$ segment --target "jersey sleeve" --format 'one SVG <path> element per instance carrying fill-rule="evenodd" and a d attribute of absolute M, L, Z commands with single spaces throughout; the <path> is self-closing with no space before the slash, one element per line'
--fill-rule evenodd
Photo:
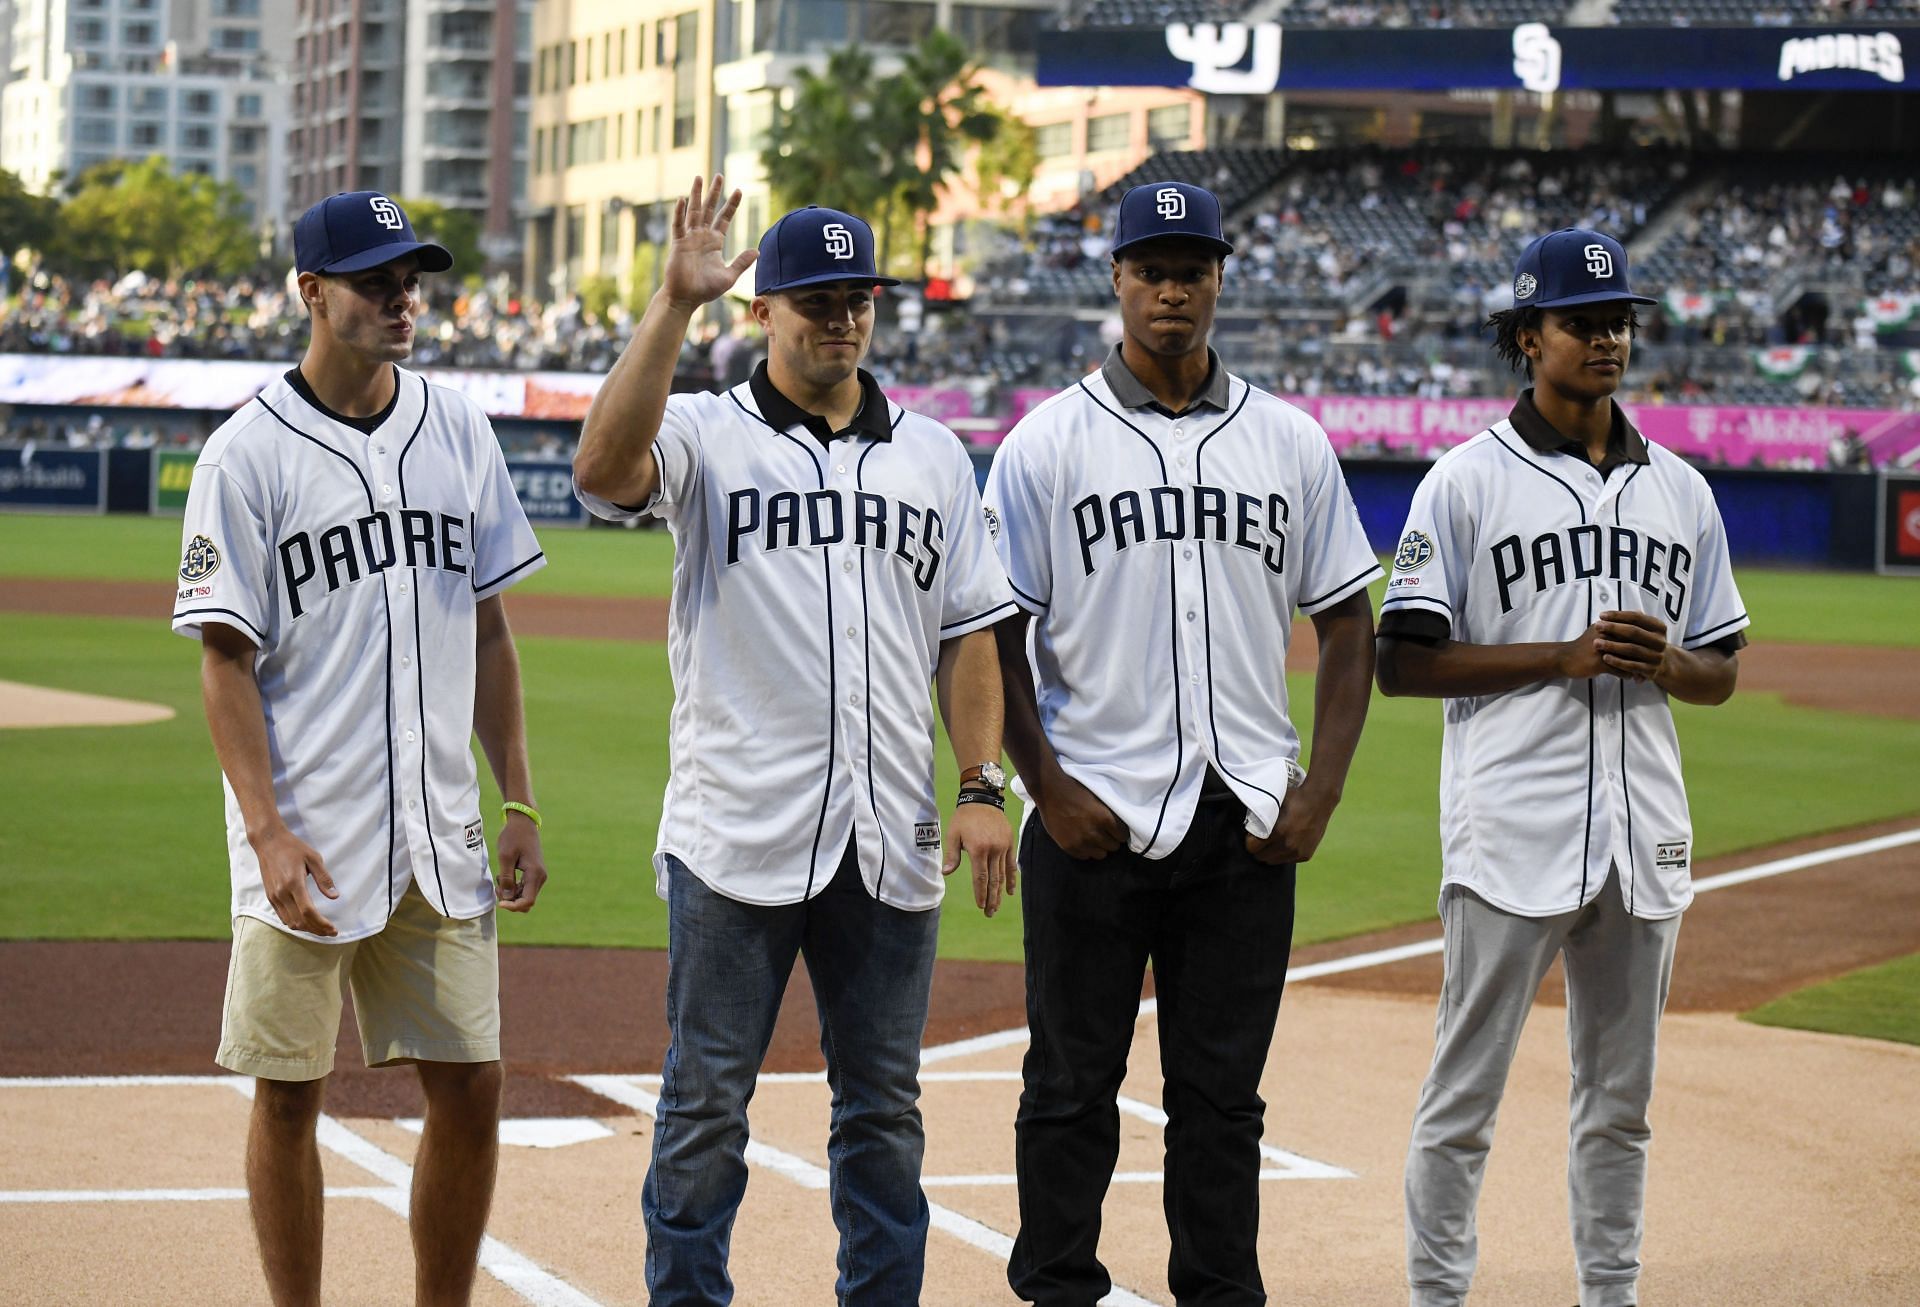
<path fill-rule="evenodd" d="M 1705 479 L 1697 483 L 1698 507 L 1692 601 L 1687 610 L 1687 629 L 1681 633 L 1681 646 L 1690 650 L 1722 642 L 1743 632 L 1751 622 L 1734 580 L 1723 521 Z"/>
<path fill-rule="evenodd" d="M 1392 572 L 1381 607 L 1379 630 L 1382 635 L 1447 636 L 1456 631 L 1456 615 L 1464 611 L 1467 579 L 1472 557 L 1471 524 L 1461 506 L 1459 491 L 1443 463 L 1429 470 L 1415 491 L 1392 563 Z"/>
<path fill-rule="evenodd" d="M 957 439 L 953 440 L 955 466 L 947 502 L 948 522 L 948 570 L 942 605 L 940 639 L 947 640 L 981 629 L 1015 613 L 1018 608 L 995 550 L 987 516 L 970 459 Z"/>
<path fill-rule="evenodd" d="M 1302 613 L 1312 615 L 1344 600 L 1380 576 L 1382 571 L 1369 543 L 1330 442 L 1317 423 L 1310 423 L 1312 440 L 1304 527 L 1302 538 L 1304 557 L 1297 606 Z"/>
<path fill-rule="evenodd" d="M 500 446 L 485 418 L 476 413 L 474 420 L 480 425 L 478 455 L 482 466 L 474 505 L 472 577 L 476 601 L 492 597 L 538 571 L 547 561 L 515 489 Z"/>
<path fill-rule="evenodd" d="M 176 597 L 171 628 L 184 636 L 199 640 L 203 624 L 218 623 L 237 629 L 258 648 L 269 644 L 274 612 L 273 566 L 269 527 L 263 509 L 248 492 L 248 480 L 242 471 L 230 472 L 220 464 L 202 462 L 194 468 L 182 528 L 182 557 L 175 577 Z"/>
<path fill-rule="evenodd" d="M 1036 615 L 1044 614 L 1051 601 L 1053 565 L 1052 555 L 1051 488 L 1031 457 L 1033 441 L 1017 427 L 997 451 L 984 489 L 985 519 L 995 549 L 1018 606 Z"/>
<path fill-rule="evenodd" d="M 670 522 L 693 492 L 699 474 L 698 447 L 695 437 L 698 395 L 676 394 L 668 396 L 660 425 L 649 455 L 655 462 L 659 475 L 659 485 L 653 497 L 643 505 L 622 505 L 585 491 L 575 484 L 575 496 L 592 514 L 605 520 L 624 523 L 654 514 Z"/>

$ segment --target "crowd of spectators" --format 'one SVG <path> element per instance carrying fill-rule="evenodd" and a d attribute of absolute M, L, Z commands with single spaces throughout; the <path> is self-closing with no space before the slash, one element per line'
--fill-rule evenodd
<path fill-rule="evenodd" d="M 1639 394 L 1668 400 L 1912 407 L 1920 398 L 1898 360 L 1920 342 L 1920 170 L 1894 162 L 1836 176 L 1831 161 L 1691 160 L 1648 150 L 1621 155 L 1433 149 L 1274 155 L 1275 175 L 1255 199 L 1227 216 L 1235 249 L 1222 306 L 1222 332 L 1238 333 L 1236 361 L 1258 381 L 1291 394 L 1502 394 L 1513 384 L 1484 361 L 1486 315 L 1510 303 L 1511 262 L 1527 238 L 1560 225 L 1598 226 L 1641 244 L 1635 279 L 1663 301 L 1643 316 Z M 1090 309 L 1111 308 L 1109 195 L 1033 221 L 1024 243 L 1008 234 L 1000 255 L 982 262 L 972 302 L 925 301 L 909 286 L 885 296 L 870 366 L 884 384 L 967 388 L 984 415 L 1012 388 L 1060 386 L 1098 363 L 1105 347 Z M 304 311 L 281 279 L 170 282 L 133 272 L 115 282 L 74 283 L 37 274 L 0 303 L 0 353 L 295 361 L 308 338 Z M 423 367 L 605 373 L 632 330 L 631 311 L 617 303 L 592 314 L 577 296 L 536 304 L 495 285 L 429 285 L 412 362 Z M 742 381 L 765 348 L 735 308 L 688 343 L 680 368 L 689 385 Z M 1192 181 L 1245 180 L 1246 165 L 1199 153 L 1183 156 Z M 1807 364 L 1788 377 L 1760 364 L 1755 351 L 1810 346 Z M 1913 310 L 1904 327 L 1873 312 L 1874 296 Z M 173 440 L 168 430 L 113 431 L 112 443 Z"/>

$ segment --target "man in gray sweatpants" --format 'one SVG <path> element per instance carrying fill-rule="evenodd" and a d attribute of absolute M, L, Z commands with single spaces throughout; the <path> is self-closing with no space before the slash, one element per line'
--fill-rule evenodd
<path fill-rule="evenodd" d="M 1602 232 L 1567 229 L 1535 240 L 1515 268 L 1514 307 L 1493 315 L 1497 353 L 1532 379 L 1507 418 L 1438 459 L 1416 492 L 1381 613 L 1376 672 L 1381 691 L 1445 699 L 1441 808 L 1445 985 L 1439 1004 L 1435 1055 L 1414 1122 L 1405 1178 L 1408 1270 L 1412 1307 L 1457 1307 L 1465 1303 L 1477 1256 L 1475 1209 L 1497 1112 L 1526 1015 L 1554 956 L 1565 954 L 1572 1076 L 1568 1196 L 1581 1307 L 1631 1307 L 1636 1302 L 1656 1035 L 1666 999 L 1681 914 L 1692 899 L 1690 820 L 1669 698 L 1714 705 L 1732 695 L 1747 617 L 1732 578 L 1722 523 L 1703 477 L 1672 454 L 1645 441 L 1611 399 L 1628 363 L 1636 322 L 1624 249 Z"/>

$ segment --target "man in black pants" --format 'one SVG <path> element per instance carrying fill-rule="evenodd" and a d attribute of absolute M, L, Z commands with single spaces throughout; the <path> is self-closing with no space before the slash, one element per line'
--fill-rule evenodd
<path fill-rule="evenodd" d="M 1134 187 L 1121 201 L 1111 268 L 1125 333 L 1102 370 L 1040 406 L 1008 435 L 987 483 L 988 519 L 1023 613 L 996 627 L 1007 700 L 1006 744 L 1034 810 L 1021 843 L 1030 1044 L 1016 1129 L 1021 1225 L 1009 1268 L 1010 1284 L 1028 1302 L 1092 1307 L 1112 1286 L 1097 1254 L 1101 1204 L 1119 1151 L 1117 1092 L 1126 1070 L 1145 967 L 1153 963 L 1167 1116 L 1165 1205 L 1172 1241 L 1168 1284 L 1180 1304 L 1264 1303 L 1257 1253 L 1259 1149 L 1264 1105 L 1258 1091 L 1284 984 L 1293 918 L 1295 864 L 1313 856 L 1340 796 L 1369 702 L 1373 625 L 1365 586 L 1380 574 L 1324 431 L 1304 413 L 1230 375 L 1207 344 L 1228 252 L 1214 195 L 1198 187 L 1170 182 Z M 1312 773 L 1301 772 L 1283 674 L 1294 611 L 1311 616 L 1320 644 Z"/>

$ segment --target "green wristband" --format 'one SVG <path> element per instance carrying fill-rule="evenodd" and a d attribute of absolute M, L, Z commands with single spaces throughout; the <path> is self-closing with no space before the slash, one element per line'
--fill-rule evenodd
<path fill-rule="evenodd" d="M 518 812 L 528 817 L 537 829 L 541 827 L 542 821 L 540 813 L 534 808 L 526 804 L 513 801 L 505 801 L 502 805 L 502 814 L 503 822 L 512 812 Z"/>

